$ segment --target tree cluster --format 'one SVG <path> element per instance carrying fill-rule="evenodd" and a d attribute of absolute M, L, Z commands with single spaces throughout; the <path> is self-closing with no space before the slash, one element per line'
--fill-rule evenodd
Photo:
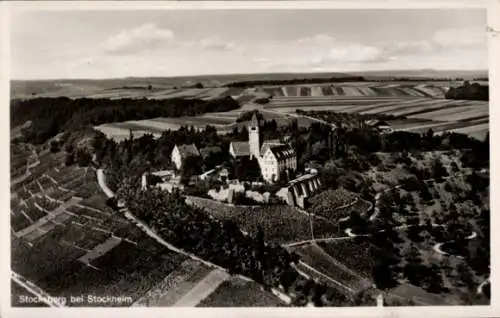
<path fill-rule="evenodd" d="M 456 88 L 452 87 L 451 86 L 444 96 L 448 99 L 474 100 L 489 101 L 489 85 L 482 85 L 478 83 L 470 83 L 469 81 L 465 81 L 463 85 Z"/>

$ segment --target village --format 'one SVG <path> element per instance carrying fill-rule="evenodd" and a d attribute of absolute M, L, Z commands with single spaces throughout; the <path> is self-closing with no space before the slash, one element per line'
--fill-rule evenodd
<path fill-rule="evenodd" d="M 232 141 L 229 146 L 229 154 L 235 160 L 256 161 L 258 165 L 251 165 L 247 168 L 257 168 L 261 174 L 254 180 L 240 180 L 232 177 L 227 168 L 220 164 L 214 168 L 200 174 L 190 175 L 188 182 L 181 182 L 182 176 L 180 172 L 193 169 L 186 169 L 186 165 L 202 165 L 209 151 L 205 149 L 198 149 L 195 144 L 189 144 L 175 145 L 170 158 L 176 169 L 159 171 L 143 174 L 141 181 L 141 187 L 144 191 L 147 187 L 154 186 L 170 192 L 174 189 L 184 190 L 185 186 L 193 185 L 200 182 L 211 181 L 218 181 L 218 189 L 212 188 L 206 194 L 210 199 L 232 204 L 236 195 L 243 195 L 249 202 L 253 201 L 257 204 L 268 204 L 272 195 L 280 201 L 289 205 L 305 208 L 307 198 L 320 191 L 321 183 L 317 170 L 307 168 L 302 171 L 297 171 L 297 155 L 295 149 L 290 145 L 288 137 L 271 140 L 261 140 L 259 120 L 254 112 L 248 127 L 248 141 Z M 273 193 L 253 190 L 255 188 L 265 189 L 265 185 L 279 185 L 279 190 Z"/>

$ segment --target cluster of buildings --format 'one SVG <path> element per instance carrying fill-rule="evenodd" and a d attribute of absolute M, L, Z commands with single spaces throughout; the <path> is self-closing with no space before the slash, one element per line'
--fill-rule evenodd
<path fill-rule="evenodd" d="M 248 141 L 232 141 L 229 146 L 229 153 L 234 158 L 243 158 L 254 159 L 258 162 L 263 180 L 268 183 L 276 183 L 285 173 L 289 178 L 289 172 L 294 174 L 297 170 L 297 153 L 285 137 L 283 141 L 277 140 L 268 140 L 261 142 L 260 125 L 255 113 L 248 126 Z M 321 181 L 316 171 L 306 169 L 306 173 L 287 183 L 276 195 L 288 204 L 305 208 L 305 200 L 321 190 Z M 234 192 L 250 192 L 254 196 L 258 196 L 255 201 L 268 201 L 269 193 L 262 194 L 245 191 L 242 184 L 237 180 L 229 181 L 229 172 L 220 165 L 213 169 L 196 176 L 197 180 L 217 175 L 221 181 L 226 179 L 227 185 L 219 190 L 211 190 L 210 196 L 217 200 L 221 200 L 230 202 Z M 212 153 L 221 151 L 220 147 L 210 147 L 198 149 L 195 144 L 184 144 L 175 146 L 171 154 L 171 160 L 177 170 L 181 170 L 187 159 L 203 161 L 205 157 Z M 169 192 L 178 187 L 181 191 L 183 187 L 180 181 L 180 176 L 173 171 L 159 171 L 143 176 L 142 187 L 146 188 L 150 182 L 146 179 L 152 177 L 161 180 L 156 185 Z M 334 143 L 333 134 L 327 137 L 329 143 Z"/>
<path fill-rule="evenodd" d="M 237 141 L 231 142 L 229 148 L 230 155 L 235 158 L 247 157 L 251 159 L 256 159 L 259 165 L 261 171 L 262 177 L 266 182 L 273 183 L 279 180 L 280 176 L 284 173 L 295 172 L 297 169 L 297 155 L 295 149 L 288 143 L 277 140 L 272 140 L 261 142 L 259 127 L 259 122 L 255 113 L 248 127 L 249 139 L 243 142 Z M 171 155 L 171 159 L 177 169 L 180 170 L 184 161 L 190 157 L 194 157 L 203 158 L 202 154 L 193 143 L 188 145 L 176 145 L 173 150 Z"/>

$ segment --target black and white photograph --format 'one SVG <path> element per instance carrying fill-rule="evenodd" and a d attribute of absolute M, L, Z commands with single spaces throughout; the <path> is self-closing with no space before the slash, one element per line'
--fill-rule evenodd
<path fill-rule="evenodd" d="M 131 10 L 113 9 L 47 9 L 11 6 L 9 10 L 10 214 L 10 262 L 10 304 L 13 308 L 80 307 L 224 307 L 368 307 L 491 306 L 490 193 L 490 147 L 488 13 L 486 7 L 372 8 L 255 7 L 251 8 L 225 7 L 215 6 Z"/>

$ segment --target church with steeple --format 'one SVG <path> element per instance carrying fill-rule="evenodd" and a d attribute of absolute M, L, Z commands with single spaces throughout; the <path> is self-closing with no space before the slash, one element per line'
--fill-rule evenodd
<path fill-rule="evenodd" d="M 272 140 L 261 143 L 260 132 L 260 125 L 256 114 L 254 114 L 248 127 L 248 132 L 249 136 L 247 142 L 231 142 L 229 152 L 234 158 L 246 156 L 257 159 L 260 167 L 263 179 L 267 182 L 273 183 L 279 180 L 280 176 L 284 173 L 292 172 L 297 170 L 297 156 L 295 150 L 288 144 Z"/>

